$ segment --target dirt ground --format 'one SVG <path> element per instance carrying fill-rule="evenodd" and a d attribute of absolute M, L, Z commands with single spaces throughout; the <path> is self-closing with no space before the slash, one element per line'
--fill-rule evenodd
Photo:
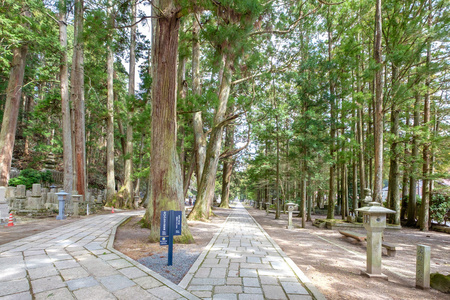
<path fill-rule="evenodd" d="M 159 243 L 148 243 L 148 237 L 150 234 L 150 229 L 142 228 L 137 224 L 144 214 L 144 210 L 141 216 L 136 216 L 132 218 L 127 222 L 123 224 L 118 228 L 114 244 L 114 248 L 135 260 L 148 256 L 161 253 L 167 253 L 167 246 L 160 246 Z M 189 244 L 174 244 L 174 257 L 178 251 L 187 250 L 191 252 L 197 252 L 201 253 L 221 226 L 231 212 L 232 211 L 220 208 L 214 208 L 213 213 L 216 215 L 211 218 L 210 222 L 206 222 L 188 221 L 188 224 L 195 241 L 195 243 Z"/>
<path fill-rule="evenodd" d="M 266 215 L 265 211 L 248 208 L 249 212 L 282 249 L 297 265 L 323 294 L 328 299 L 450 299 L 450 295 L 433 289 L 426 291 L 415 288 L 415 272 L 416 244 L 431 246 L 431 273 L 437 272 L 444 274 L 450 274 L 450 235 L 437 232 L 422 232 L 416 229 L 404 228 L 400 230 L 385 230 L 384 241 L 401 246 L 394 258 L 383 255 L 382 260 L 383 273 L 388 276 L 388 281 L 381 279 L 371 279 L 360 275 L 360 271 L 366 269 L 366 243 L 342 236 L 338 231 L 316 228 L 308 221 L 305 229 L 300 228 L 301 218 L 294 218 L 295 230 L 286 230 L 287 220 L 287 215 L 282 215 L 281 220 L 274 220 L 274 214 Z M 351 231 L 366 233 L 364 228 Z M 327 217 L 316 215 L 313 219 Z"/>

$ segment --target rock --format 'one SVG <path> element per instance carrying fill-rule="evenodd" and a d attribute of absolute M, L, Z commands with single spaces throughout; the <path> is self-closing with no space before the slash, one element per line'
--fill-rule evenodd
<path fill-rule="evenodd" d="M 450 274 L 445 276 L 445 275 L 438 273 L 434 273 L 430 274 L 431 287 L 442 292 L 446 293 L 450 293 Z"/>

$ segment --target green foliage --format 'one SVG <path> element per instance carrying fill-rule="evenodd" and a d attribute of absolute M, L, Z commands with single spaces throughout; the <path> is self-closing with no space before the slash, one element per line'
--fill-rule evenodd
<path fill-rule="evenodd" d="M 430 218 L 435 221 L 439 223 L 443 223 L 446 214 L 450 211 L 450 198 L 449 196 L 445 196 L 441 194 L 433 194 L 431 203 L 430 208 Z"/>
<path fill-rule="evenodd" d="M 8 185 L 11 186 L 25 185 L 27 189 L 31 189 L 33 184 L 40 183 L 52 183 L 53 181 L 51 172 L 48 170 L 44 171 L 40 171 L 32 169 L 25 169 L 20 172 L 19 176 L 14 178 L 10 179 Z"/>

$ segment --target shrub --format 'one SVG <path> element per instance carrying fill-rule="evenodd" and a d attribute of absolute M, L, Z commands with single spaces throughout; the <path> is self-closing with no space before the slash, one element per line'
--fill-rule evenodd
<path fill-rule="evenodd" d="M 450 209 L 450 197 L 445 197 L 444 195 L 440 194 L 433 194 L 432 197 L 432 202 L 430 206 L 430 217 L 433 221 L 434 220 L 440 224 L 444 221 L 444 218 L 446 214 Z"/>
<path fill-rule="evenodd" d="M 32 169 L 25 169 L 20 172 L 20 173 L 18 177 L 13 178 L 9 180 L 8 185 L 11 186 L 25 185 L 27 189 L 31 189 L 33 184 L 40 183 L 52 183 L 53 181 L 51 172 L 47 170 L 45 171 L 39 171 Z"/>

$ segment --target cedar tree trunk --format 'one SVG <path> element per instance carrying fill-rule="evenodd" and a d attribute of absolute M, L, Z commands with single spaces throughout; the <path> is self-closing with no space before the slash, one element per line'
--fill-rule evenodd
<path fill-rule="evenodd" d="M 178 241 L 186 243 L 194 241 L 186 222 L 184 206 L 182 177 L 176 145 L 177 137 L 176 91 L 177 87 L 177 79 L 175 75 L 177 70 L 178 36 L 180 21 L 178 14 L 180 9 L 176 7 L 174 1 L 164 0 L 159 2 L 160 15 L 158 16 L 154 40 L 155 50 L 153 60 L 154 75 L 152 105 L 151 157 L 150 180 L 150 202 L 144 217 L 144 225 L 151 228 L 150 241 L 159 241 L 160 227 L 160 212 L 167 210 L 182 210 L 182 235 L 178 237 Z"/>

